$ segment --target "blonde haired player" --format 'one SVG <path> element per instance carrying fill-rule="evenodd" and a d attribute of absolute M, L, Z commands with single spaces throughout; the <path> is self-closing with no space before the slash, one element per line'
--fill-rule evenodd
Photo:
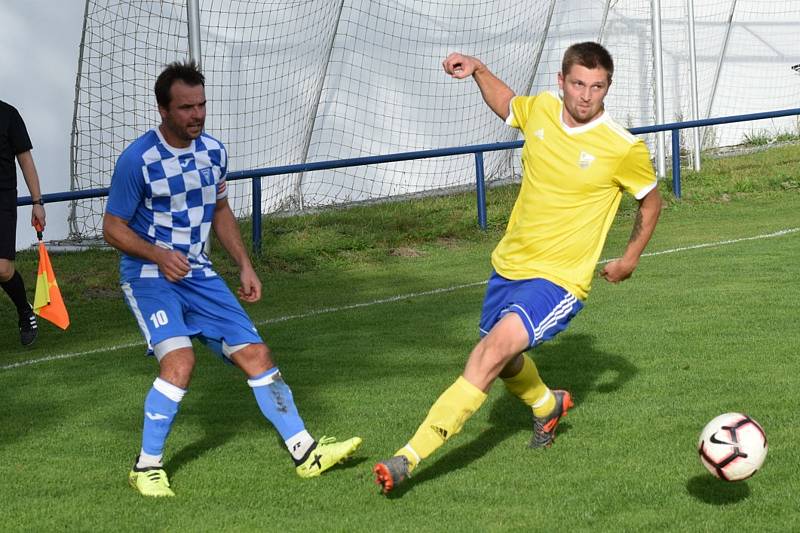
<path fill-rule="evenodd" d="M 524 352 L 560 333 L 583 307 L 602 248 L 624 190 L 640 202 L 632 233 L 622 258 L 606 264 L 600 275 L 615 284 L 630 277 L 655 228 L 662 205 L 647 146 L 620 126 L 605 112 L 604 99 L 612 82 L 613 60 L 603 46 L 589 41 L 570 46 L 565 52 L 557 81 L 562 95 L 547 91 L 535 96 L 518 96 L 477 58 L 455 53 L 443 60 L 444 71 L 455 79 L 474 78 L 487 105 L 510 126 L 522 131 L 525 141 L 522 154 L 523 178 L 520 192 L 511 214 L 505 234 L 491 256 L 494 269 L 489 279 L 480 322 L 481 339 L 470 354 L 462 375 L 438 398 L 413 437 L 390 458 L 376 464 L 373 470 L 385 494 L 407 479 L 418 464 L 458 432 L 484 401 L 491 383 L 499 376 L 508 390 L 532 409 L 533 435 L 529 447 L 540 448 L 552 445 L 557 424 L 574 404 L 569 391 L 549 389 L 543 382 L 532 359 Z"/>

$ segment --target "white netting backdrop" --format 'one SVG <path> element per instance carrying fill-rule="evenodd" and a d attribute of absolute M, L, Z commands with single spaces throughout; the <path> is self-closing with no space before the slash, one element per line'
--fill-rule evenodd
<path fill-rule="evenodd" d="M 519 94 L 555 89 L 563 49 L 574 42 L 599 39 L 613 54 L 617 68 L 607 102 L 611 114 L 628 127 L 655 124 L 651 2 L 647 0 L 544 0 L 316 0 L 312 1 L 200 0 L 202 62 L 209 102 L 207 130 L 227 144 L 231 171 L 399 152 L 513 140 L 518 137 L 488 110 L 471 80 L 455 81 L 442 74 L 440 62 L 452 50 L 477 55 Z M 88 0 L 78 76 L 72 147 L 72 183 L 74 191 L 108 186 L 117 156 L 130 141 L 159 122 L 151 87 L 165 64 L 188 57 L 186 0 Z M 700 118 L 794 108 L 800 80 L 789 68 L 799 62 L 800 3 L 795 0 L 694 0 Z M 263 179 L 261 212 L 269 213 L 319 207 L 464 186 L 475 183 L 474 157 L 458 156 L 270 177 Z M 691 118 L 686 0 L 661 0 L 666 122 Z M 731 146 L 756 133 L 798 133 L 795 117 L 708 128 L 704 146 Z M 105 199 L 75 201 L 69 224 L 73 238 L 99 235 Z M 510 179 L 518 173 L 517 154 L 510 152 L 486 153 L 487 180 Z M 239 217 L 251 214 L 249 182 L 240 181 L 231 186 L 232 206 Z"/>

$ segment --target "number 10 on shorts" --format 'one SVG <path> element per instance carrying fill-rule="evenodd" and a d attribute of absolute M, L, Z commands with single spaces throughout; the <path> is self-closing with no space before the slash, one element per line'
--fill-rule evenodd
<path fill-rule="evenodd" d="M 153 323 L 155 328 L 158 328 L 165 325 L 169 323 L 168 317 L 164 310 L 159 310 L 154 313 L 150 315 L 149 320 Z"/>

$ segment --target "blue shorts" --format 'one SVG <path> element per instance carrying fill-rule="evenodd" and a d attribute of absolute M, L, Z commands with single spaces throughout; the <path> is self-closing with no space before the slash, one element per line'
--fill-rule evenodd
<path fill-rule="evenodd" d="M 196 337 L 218 354 L 222 355 L 222 342 L 231 346 L 245 344 L 264 343 L 254 325 L 224 281 L 218 277 L 204 278 L 185 278 L 178 282 L 171 282 L 163 278 L 149 278 L 123 282 L 121 286 L 127 303 L 135 317 L 148 345 L 148 353 L 152 353 L 153 346 L 165 340 L 177 337 Z"/>
<path fill-rule="evenodd" d="M 570 321 L 583 307 L 583 303 L 567 290 L 547 280 L 540 278 L 517 280 L 509 280 L 493 271 L 489 279 L 482 310 L 479 328 L 481 337 L 487 335 L 494 325 L 508 313 L 513 312 L 520 316 L 529 336 L 529 349 L 552 338 L 565 329 Z"/>

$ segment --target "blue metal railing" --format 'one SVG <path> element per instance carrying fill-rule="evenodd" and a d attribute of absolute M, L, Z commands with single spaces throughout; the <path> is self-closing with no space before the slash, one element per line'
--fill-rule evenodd
<path fill-rule="evenodd" d="M 488 152 L 521 148 L 524 141 L 515 141 L 426 150 L 289 165 L 242 171 L 229 172 L 227 180 L 251 179 L 252 187 L 252 239 L 254 252 L 260 255 L 262 226 L 261 199 L 261 178 L 270 176 L 396 162 L 409 160 L 475 154 L 478 225 L 485 230 L 487 225 L 484 167 L 483 153 Z M 739 122 L 760 120 L 795 115 L 800 115 L 800 107 L 783 110 L 748 114 L 631 128 L 630 132 L 635 135 L 665 131 L 671 131 L 672 149 L 672 180 L 673 192 L 677 198 L 681 197 L 680 140 L 680 130 L 685 129 Z M 85 189 L 87 190 L 47 194 L 41 196 L 46 203 L 50 203 L 107 196 L 108 188 Z M 31 196 L 18 198 L 17 206 L 31 205 Z"/>

